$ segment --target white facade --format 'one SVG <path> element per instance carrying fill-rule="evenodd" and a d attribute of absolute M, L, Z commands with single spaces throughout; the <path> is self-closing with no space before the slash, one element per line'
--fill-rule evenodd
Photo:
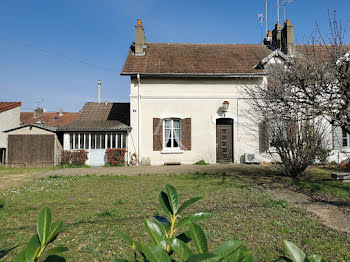
<path fill-rule="evenodd" d="M 159 165 L 170 162 L 178 162 L 184 164 L 191 164 L 203 159 L 209 163 L 216 163 L 216 118 L 233 118 L 233 162 L 241 163 L 245 153 L 259 153 L 258 123 L 247 116 L 255 112 L 248 112 L 249 108 L 247 101 L 244 97 L 243 88 L 253 85 L 263 83 L 264 77 L 251 79 L 242 77 L 232 78 L 153 78 L 140 76 L 140 85 L 136 78 L 131 78 L 130 95 L 130 117 L 132 130 L 129 137 L 129 154 L 136 153 L 143 164 L 148 163 L 155 165 Z M 191 118 L 191 150 L 186 151 L 180 150 L 167 150 L 153 151 L 153 118 L 175 118 L 180 119 Z M 229 101 L 228 111 L 224 113 L 221 109 L 224 101 Z"/>
<path fill-rule="evenodd" d="M 6 148 L 7 146 L 7 134 L 2 132 L 3 131 L 18 127 L 20 124 L 20 105 L 16 107 L 2 112 L 0 112 L 0 148 Z"/>

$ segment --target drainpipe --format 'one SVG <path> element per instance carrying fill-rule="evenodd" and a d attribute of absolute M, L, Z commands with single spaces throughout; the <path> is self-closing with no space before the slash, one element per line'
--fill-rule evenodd
<path fill-rule="evenodd" d="M 140 134 L 141 133 L 140 130 L 140 86 L 141 82 L 140 78 L 140 74 L 137 74 L 138 90 L 138 121 L 138 151 L 137 156 L 138 160 L 138 164 L 141 165 L 141 161 L 140 148 L 141 139 Z"/>

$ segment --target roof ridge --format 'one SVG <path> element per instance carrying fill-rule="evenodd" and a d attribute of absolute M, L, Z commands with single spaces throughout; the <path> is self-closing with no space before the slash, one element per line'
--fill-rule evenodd
<path fill-rule="evenodd" d="M 250 46 L 260 46 L 265 47 L 265 45 L 261 44 L 243 43 L 165 43 L 149 42 L 144 43 L 146 44 L 150 44 L 173 45 L 233 45 Z"/>

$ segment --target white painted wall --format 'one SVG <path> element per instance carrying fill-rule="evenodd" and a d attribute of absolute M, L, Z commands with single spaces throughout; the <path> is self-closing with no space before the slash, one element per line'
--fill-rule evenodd
<path fill-rule="evenodd" d="M 7 148 L 7 134 L 2 132 L 3 131 L 18 127 L 20 124 L 20 106 L 19 105 L 18 107 L 8 110 L 1 112 L 0 113 L 0 148 Z"/>
<path fill-rule="evenodd" d="M 140 151 L 141 158 L 150 158 L 153 165 L 163 164 L 166 162 L 180 162 L 186 164 L 194 163 L 202 159 L 210 163 L 216 163 L 216 126 L 215 119 L 223 116 L 223 113 L 219 110 L 224 101 L 229 101 L 230 105 L 226 116 L 234 119 L 233 140 L 234 162 L 239 163 L 244 153 L 259 152 L 259 144 L 258 125 L 253 121 L 249 120 L 247 116 L 249 107 L 243 95 L 243 88 L 258 83 L 262 84 L 263 78 L 258 79 L 256 83 L 246 78 L 223 78 L 219 79 L 205 78 L 182 78 L 146 79 L 141 76 L 140 95 L 140 132 L 141 136 Z M 192 150 L 183 152 L 176 154 L 165 154 L 160 151 L 153 151 L 153 118 L 162 118 L 171 117 L 192 118 Z M 129 137 L 129 154 L 138 153 L 138 105 L 138 87 L 136 79 L 132 79 L 130 90 L 130 113 L 132 130 Z"/>

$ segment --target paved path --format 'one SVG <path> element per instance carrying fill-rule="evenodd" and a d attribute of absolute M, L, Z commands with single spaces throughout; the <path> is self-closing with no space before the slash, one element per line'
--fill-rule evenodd
<path fill-rule="evenodd" d="M 284 200 L 298 207 L 304 208 L 308 211 L 318 216 L 324 224 L 339 231 L 345 232 L 350 234 L 350 219 L 349 208 L 340 208 L 335 205 L 314 200 L 305 194 L 299 193 L 291 189 L 287 188 L 283 177 L 269 175 L 269 171 L 270 167 L 241 165 L 235 164 L 215 164 L 211 165 L 200 166 L 192 165 L 170 166 L 163 166 L 119 167 L 118 168 L 112 167 L 105 168 L 105 167 L 55 169 L 44 173 L 36 174 L 4 175 L 0 177 L 0 191 L 4 191 L 12 187 L 18 186 L 26 182 L 34 180 L 38 178 L 52 176 L 56 175 L 61 176 L 81 176 L 89 174 L 92 175 L 124 175 L 129 176 L 143 174 L 171 174 L 202 173 L 214 174 L 223 173 L 238 176 L 267 190 L 276 198 Z"/>

